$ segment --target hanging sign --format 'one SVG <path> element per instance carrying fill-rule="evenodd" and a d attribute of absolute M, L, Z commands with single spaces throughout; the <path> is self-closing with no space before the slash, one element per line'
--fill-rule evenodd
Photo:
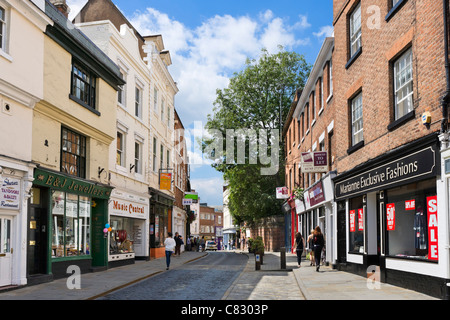
<path fill-rule="evenodd" d="M 395 204 L 393 203 L 386 205 L 386 213 L 387 225 L 387 229 L 388 231 L 392 231 L 395 230 Z"/>
<path fill-rule="evenodd" d="M 161 171 L 160 176 L 160 190 L 170 190 L 171 188 L 172 174 L 170 173 L 162 173 Z"/>
<path fill-rule="evenodd" d="M 350 232 L 354 232 L 356 231 L 355 222 L 356 217 L 355 214 L 355 210 L 350 210 Z"/>
<path fill-rule="evenodd" d="M 326 151 L 317 151 L 313 152 L 301 152 L 301 169 L 303 173 L 319 173 L 328 171 L 328 166 L 327 159 L 328 159 Z"/>
<path fill-rule="evenodd" d="M 359 231 L 363 231 L 364 230 L 363 213 L 363 209 L 361 208 L 362 209 L 358 209 L 358 229 Z"/>
<path fill-rule="evenodd" d="M 429 246 L 428 259 L 431 260 L 438 261 L 439 254 L 438 253 L 438 227 L 437 204 L 437 196 L 433 196 L 431 197 L 427 197 L 428 224 L 428 240 Z"/>
<path fill-rule="evenodd" d="M 289 197 L 288 188 L 286 187 L 277 187 L 276 190 L 276 199 L 288 199 Z"/>

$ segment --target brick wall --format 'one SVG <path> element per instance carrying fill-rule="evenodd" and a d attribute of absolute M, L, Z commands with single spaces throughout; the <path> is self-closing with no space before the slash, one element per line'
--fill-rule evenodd
<path fill-rule="evenodd" d="M 439 102 L 446 89 L 445 77 L 443 36 L 442 1 L 405 1 L 401 8 L 386 21 L 386 17 L 391 8 L 387 5 L 391 1 L 361 1 L 362 53 L 347 69 L 346 65 L 349 60 L 349 16 L 359 1 L 349 1 L 335 0 L 334 5 L 335 19 L 334 23 L 335 37 L 335 48 L 333 56 L 333 75 L 336 86 L 334 96 L 336 108 L 335 131 L 337 138 L 337 170 L 339 174 L 402 145 L 439 130 L 442 115 Z M 389 130 L 388 126 L 394 122 L 394 98 L 393 63 L 407 48 L 412 48 L 413 56 L 413 102 L 415 116 L 399 125 L 394 129 Z M 349 104 L 351 98 L 362 91 L 363 102 L 364 146 L 349 155 L 348 150 L 351 146 L 351 117 Z M 421 116 L 426 111 L 430 112 L 432 124 L 428 128 L 421 123 Z M 369 5 L 375 5 L 379 10 L 379 15 L 373 8 Z M 379 26 L 373 25 L 379 21 Z"/>
<path fill-rule="evenodd" d="M 267 252 L 279 252 L 281 247 L 285 247 L 285 225 L 283 216 L 273 216 L 261 220 L 253 226 L 249 227 L 250 231 L 250 238 L 256 238 L 257 236 L 261 236 L 263 240 L 266 253 Z"/>

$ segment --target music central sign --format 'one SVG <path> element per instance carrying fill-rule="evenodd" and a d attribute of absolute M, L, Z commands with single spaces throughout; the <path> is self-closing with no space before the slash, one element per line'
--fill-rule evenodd
<path fill-rule="evenodd" d="M 352 197 L 375 190 L 380 190 L 397 186 L 406 183 L 420 180 L 436 176 L 438 168 L 436 157 L 437 153 L 436 146 L 431 146 L 385 164 L 356 175 L 344 180 L 335 183 L 335 196 L 336 200 Z"/>

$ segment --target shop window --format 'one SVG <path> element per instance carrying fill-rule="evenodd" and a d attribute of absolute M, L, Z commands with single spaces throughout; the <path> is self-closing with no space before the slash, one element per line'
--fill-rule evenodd
<path fill-rule="evenodd" d="M 69 174 L 78 177 L 85 178 L 86 174 L 86 137 L 83 136 L 66 128 L 62 128 L 61 145 L 61 172 Z"/>
<path fill-rule="evenodd" d="M 134 219 L 122 217 L 110 216 L 110 224 L 112 231 L 110 238 L 110 245 L 109 250 L 110 254 L 132 253 L 134 250 L 133 246 L 135 229 L 134 224 Z"/>
<path fill-rule="evenodd" d="M 349 253 L 364 253 L 364 237 L 363 206 L 363 195 L 349 200 L 349 217 L 348 215 L 349 223 Z"/>
<path fill-rule="evenodd" d="M 434 260 L 430 254 L 430 241 L 436 240 L 437 234 L 428 232 L 428 219 L 433 212 L 434 206 L 430 207 L 426 200 L 436 196 L 436 181 L 432 179 L 411 184 L 393 189 L 387 191 L 386 214 L 387 246 L 387 255 L 396 257 L 417 259 Z"/>
<path fill-rule="evenodd" d="M 90 198 L 54 190 L 52 193 L 52 257 L 57 258 L 77 256 L 85 256 L 90 254 L 90 230 L 91 208 L 91 203 Z"/>

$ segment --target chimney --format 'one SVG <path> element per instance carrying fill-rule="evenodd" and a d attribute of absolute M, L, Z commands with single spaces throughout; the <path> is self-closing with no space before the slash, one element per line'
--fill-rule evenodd
<path fill-rule="evenodd" d="M 70 11 L 70 9 L 66 2 L 66 0 L 50 0 L 50 1 L 59 11 L 63 13 L 66 18 L 68 18 L 68 15 Z"/>

